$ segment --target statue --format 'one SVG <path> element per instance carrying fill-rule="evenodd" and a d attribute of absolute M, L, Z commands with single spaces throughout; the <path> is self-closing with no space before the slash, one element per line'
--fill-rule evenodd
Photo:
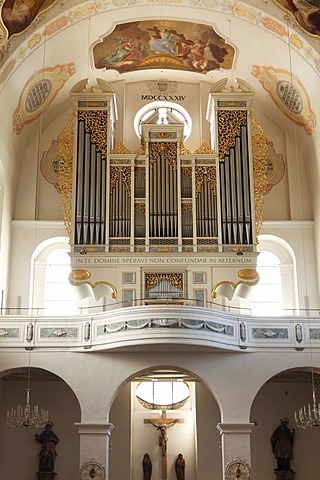
<path fill-rule="evenodd" d="M 167 443 L 168 439 L 166 430 L 167 430 L 168 427 L 162 426 L 160 427 L 156 427 L 158 428 L 160 432 L 159 441 L 159 446 L 161 447 L 162 451 L 162 456 L 165 456 L 167 451 Z"/>
<path fill-rule="evenodd" d="M 273 433 L 271 437 L 271 443 L 272 449 L 274 456 L 277 460 L 277 468 L 274 470 L 283 471 L 292 471 L 290 467 L 290 461 L 293 457 L 293 451 L 294 437 L 295 433 L 294 428 L 291 432 L 288 426 L 289 420 L 285 417 L 280 419 L 280 424 Z"/>
<path fill-rule="evenodd" d="M 52 430 L 53 424 L 52 422 L 48 422 L 45 427 L 45 429 L 40 435 L 36 434 L 35 437 L 36 441 L 42 445 L 39 455 L 40 458 L 39 463 L 39 472 L 54 472 L 54 461 L 57 455 L 55 446 L 59 442 L 58 438 Z"/>
<path fill-rule="evenodd" d="M 144 456 L 142 464 L 143 468 L 143 480 L 151 480 L 152 470 L 152 463 L 150 457 L 148 453 L 145 453 Z"/>
<path fill-rule="evenodd" d="M 177 480 L 185 480 L 185 461 L 182 454 L 180 453 L 179 453 L 175 463 L 175 468 Z"/>

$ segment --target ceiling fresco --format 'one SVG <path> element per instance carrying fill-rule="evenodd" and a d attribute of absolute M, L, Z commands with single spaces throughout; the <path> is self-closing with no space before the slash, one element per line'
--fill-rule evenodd
<path fill-rule="evenodd" d="M 1 11 L 2 42 L 8 40 L 12 35 L 21 33 L 31 25 L 38 15 L 48 8 L 54 5 L 58 0 L 4 0 Z"/>
<path fill-rule="evenodd" d="M 99 69 L 114 69 L 121 73 L 136 70 L 159 68 L 177 69 L 205 73 L 212 70 L 225 69 L 231 69 L 235 53 L 234 48 L 215 32 L 212 27 L 196 23 L 164 20 L 133 22 L 117 25 L 111 34 L 103 38 L 103 41 L 94 47 L 93 52 L 95 67 Z"/>
<path fill-rule="evenodd" d="M 279 6 L 286 11 L 291 13 L 295 18 L 301 27 L 307 32 L 313 35 L 320 36 L 320 0 L 274 0 L 275 4 Z"/>
<path fill-rule="evenodd" d="M 18 4 L 23 0 L 5 0 L 0 6 L 0 66 L 4 67 L 0 73 L 0 85 L 4 83 L 16 68 L 37 48 L 61 31 L 86 19 L 92 19 L 105 12 L 112 16 L 112 11 L 125 6 L 132 8 L 150 4 L 150 0 L 135 0 L 133 4 L 132 0 L 110 0 L 90 1 L 79 4 L 79 0 L 71 0 L 58 2 L 57 0 L 25 0 L 33 5 L 33 12 L 39 11 L 33 19 L 30 13 L 27 27 L 19 33 L 14 33 L 8 38 L 9 32 L 3 21 L 3 8 L 13 8 L 13 4 Z M 265 2 L 263 6 L 264 10 L 257 8 L 256 1 L 250 0 L 240 3 L 233 0 L 197 0 L 197 6 L 208 10 L 208 14 L 216 12 L 226 12 L 231 17 L 239 19 L 257 26 L 266 32 L 272 32 L 276 37 L 289 40 L 292 48 L 300 53 L 307 62 L 320 74 L 320 59 L 319 55 L 320 47 L 317 35 L 302 35 L 306 30 L 294 28 L 297 21 L 293 20 L 292 27 L 288 29 L 286 23 L 286 15 L 289 11 L 289 2 L 282 0 L 272 0 L 272 2 Z M 171 0 L 160 0 L 161 5 L 164 9 L 166 4 L 171 5 Z M 189 5 L 189 0 L 179 0 L 179 6 Z M 292 12 L 288 17 L 295 19 Z M 312 0 L 318 4 L 320 0 Z M 187 39 L 189 36 L 184 32 Z"/>

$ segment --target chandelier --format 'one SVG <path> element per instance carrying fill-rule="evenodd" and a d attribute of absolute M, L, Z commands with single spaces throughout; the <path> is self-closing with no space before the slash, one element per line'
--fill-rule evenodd
<path fill-rule="evenodd" d="M 30 427 L 39 428 L 44 427 L 49 420 L 49 415 L 47 410 L 41 408 L 37 405 L 32 406 L 30 403 L 30 388 L 26 388 L 26 402 L 25 406 L 18 404 L 16 408 L 12 407 L 7 412 L 6 420 L 6 424 L 14 428 Z"/>
<path fill-rule="evenodd" d="M 28 427 L 41 428 L 47 424 L 49 420 L 49 414 L 47 410 L 41 408 L 37 405 L 32 406 L 30 403 L 30 386 L 31 372 L 30 359 L 31 349 L 29 352 L 29 360 L 27 380 L 26 397 L 26 402 L 24 406 L 19 403 L 16 407 L 12 407 L 7 411 L 6 416 L 6 424 L 11 427 L 16 428 Z"/>
<path fill-rule="evenodd" d="M 320 404 L 317 403 L 316 393 L 316 389 L 314 385 L 314 377 L 312 371 L 312 398 L 313 400 L 312 405 L 308 404 L 308 406 L 304 405 L 297 410 L 299 411 L 295 411 L 295 421 L 298 428 L 306 429 L 320 426 Z"/>

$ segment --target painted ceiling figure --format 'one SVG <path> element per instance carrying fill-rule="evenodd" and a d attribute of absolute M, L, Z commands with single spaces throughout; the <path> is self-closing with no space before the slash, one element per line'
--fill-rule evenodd
<path fill-rule="evenodd" d="M 293 13 L 296 19 L 301 26 L 308 32 L 315 35 L 320 35 L 320 0 L 277 0 L 278 3 L 285 8 Z"/>
<path fill-rule="evenodd" d="M 155 26 L 153 29 L 155 33 L 152 37 L 149 42 L 150 50 L 159 53 L 165 53 L 175 55 L 176 53 L 176 41 L 178 38 L 176 34 L 174 34 L 172 30 L 164 29 L 159 29 Z"/>
<path fill-rule="evenodd" d="M 166 21 L 159 20 L 155 23 L 150 21 L 132 22 L 116 26 L 113 32 L 104 37 L 102 42 L 98 43 L 93 49 L 94 60 L 96 68 L 116 69 L 120 73 L 147 68 L 158 68 L 162 67 L 175 68 L 202 73 L 223 68 L 230 69 L 233 63 L 235 52 L 233 48 L 211 28 L 205 25 L 195 25 L 188 22 Z"/>
<path fill-rule="evenodd" d="M 9 33 L 9 37 L 14 34 L 20 33 L 24 31 L 32 22 L 45 4 L 50 4 L 54 3 L 54 0 L 49 0 L 49 2 L 45 0 L 5 0 L 1 13 L 3 22 L 7 29 Z"/>

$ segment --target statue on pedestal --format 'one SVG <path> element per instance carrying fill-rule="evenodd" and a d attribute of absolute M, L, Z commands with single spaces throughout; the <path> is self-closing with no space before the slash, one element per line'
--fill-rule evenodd
<path fill-rule="evenodd" d="M 40 435 L 36 434 L 35 437 L 36 441 L 41 444 L 41 449 L 39 455 L 39 465 L 38 480 L 53 480 L 56 474 L 54 471 L 54 461 L 57 455 L 56 450 L 56 445 L 60 440 L 52 430 L 53 424 L 52 422 L 48 422 L 45 427 L 45 429 Z"/>
<path fill-rule="evenodd" d="M 277 461 L 277 468 L 274 469 L 274 471 L 278 480 L 283 479 L 292 479 L 294 474 L 290 466 L 290 462 L 293 457 L 293 448 L 295 431 L 292 428 L 292 432 L 288 427 L 289 420 L 286 416 L 280 419 L 280 425 L 276 428 L 271 437 L 271 443 L 273 454 Z"/>

